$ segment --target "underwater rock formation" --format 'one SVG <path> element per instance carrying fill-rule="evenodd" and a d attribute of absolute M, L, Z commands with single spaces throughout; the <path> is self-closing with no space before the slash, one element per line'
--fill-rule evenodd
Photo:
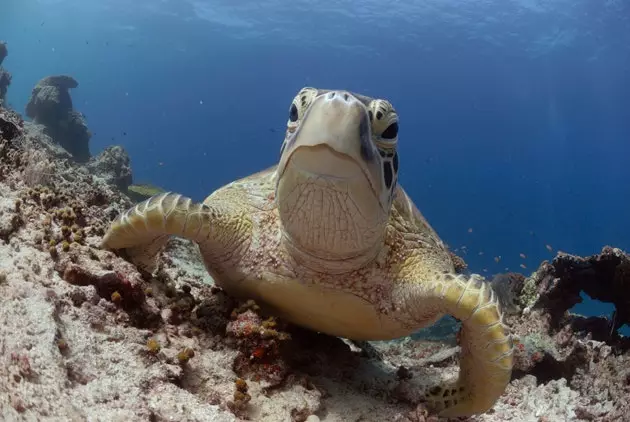
<path fill-rule="evenodd" d="M 450 325 L 445 325 L 444 335 L 454 340 L 446 343 L 407 338 L 398 341 L 357 344 L 295 327 L 264 313 L 252 302 L 238 303 L 212 284 L 195 247 L 189 242 L 173 238 L 163 255 L 156 275 L 143 274 L 122 257 L 98 247 L 109 222 L 132 203 L 119 189 L 130 182 L 131 171 L 124 149 L 113 146 L 87 164 L 78 163 L 55 151 L 39 125 L 23 123 L 19 115 L 0 108 L 0 378 L 0 420 L 33 420 L 236 421 L 436 421 L 420 400 L 423 391 L 440 379 L 456 376 L 459 347 Z M 604 248 L 601 254 L 585 258 L 561 254 L 531 275 L 504 274 L 492 282 L 512 308 L 505 318 L 516 338 L 516 367 L 508 389 L 491 411 L 472 419 L 476 421 L 625 421 L 630 413 L 630 343 L 614 329 L 628 318 L 628 255 L 618 249 Z M 604 318 L 586 318 L 567 312 L 579 298 L 579 291 L 616 304 L 618 317 L 614 325 Z"/>
<path fill-rule="evenodd" d="M 4 103 L 5 97 L 9 86 L 11 82 L 11 74 L 2 67 L 2 63 L 8 54 L 8 50 L 5 42 L 0 41 L 0 107 Z"/>
<path fill-rule="evenodd" d="M 0 65 L 2 65 L 3 61 L 6 57 L 8 54 L 8 50 L 5 42 L 4 41 L 0 41 Z"/>
<path fill-rule="evenodd" d="M 35 123 L 44 125 L 47 134 L 56 142 L 69 152 L 78 162 L 84 162 L 90 159 L 89 142 L 91 136 L 83 114 L 74 110 L 69 90 L 78 87 L 78 83 L 73 77 L 63 75 L 45 77 L 33 88 L 30 99 L 26 107 L 26 113 Z"/>
<path fill-rule="evenodd" d="M 87 168 L 94 173 L 124 192 L 132 183 L 132 172 L 129 155 L 122 146 L 109 146 L 86 164 Z"/>

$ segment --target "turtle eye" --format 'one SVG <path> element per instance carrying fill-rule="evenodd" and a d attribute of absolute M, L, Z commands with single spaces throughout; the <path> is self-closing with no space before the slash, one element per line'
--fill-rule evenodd
<path fill-rule="evenodd" d="M 398 132 L 398 124 L 399 123 L 395 122 L 388 126 L 382 134 L 381 137 L 385 139 L 393 139 L 397 136 Z"/>
<path fill-rule="evenodd" d="M 289 120 L 292 122 L 296 122 L 298 119 L 298 111 L 297 107 L 293 102 L 290 109 L 289 118 Z"/>

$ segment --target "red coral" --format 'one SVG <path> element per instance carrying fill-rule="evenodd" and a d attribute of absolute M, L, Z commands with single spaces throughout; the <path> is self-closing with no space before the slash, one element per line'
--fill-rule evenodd
<path fill-rule="evenodd" d="M 226 330 L 228 335 L 237 341 L 237 345 L 241 352 L 237 357 L 234 363 L 234 371 L 240 375 L 248 374 L 257 380 L 262 379 L 274 382 L 281 382 L 287 374 L 287 366 L 280 356 L 280 342 L 289 338 L 287 334 L 274 329 L 277 323 L 272 320 L 263 321 L 261 317 L 250 308 L 241 313 L 233 312 L 233 319 L 228 325 Z"/>

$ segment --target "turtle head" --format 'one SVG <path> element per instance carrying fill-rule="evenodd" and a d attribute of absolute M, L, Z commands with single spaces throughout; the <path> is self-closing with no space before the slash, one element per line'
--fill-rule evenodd
<path fill-rule="evenodd" d="M 370 258 L 381 248 L 397 179 L 398 165 L 397 145 L 398 133 L 398 117 L 391 103 L 341 90 L 320 90 L 312 88 L 302 88 L 290 105 L 286 136 L 281 149 L 281 155 L 277 173 L 276 199 L 285 235 L 292 245 L 302 253 L 324 260 L 346 260 L 356 258 Z"/>

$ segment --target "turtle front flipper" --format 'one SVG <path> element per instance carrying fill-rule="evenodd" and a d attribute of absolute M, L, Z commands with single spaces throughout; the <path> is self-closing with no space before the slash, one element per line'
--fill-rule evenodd
<path fill-rule="evenodd" d="M 479 275 L 465 276 L 446 273 L 437 275 L 426 284 L 418 284 L 406 292 L 407 312 L 420 316 L 428 309 L 441 313 L 450 314 L 461 321 L 460 344 L 461 348 L 460 369 L 458 380 L 452 384 L 435 386 L 427 391 L 426 396 L 427 405 L 444 417 L 467 416 L 483 413 L 490 409 L 502 394 L 510 381 L 513 363 L 513 342 L 503 321 L 498 299 L 490 285 Z"/>
<path fill-rule="evenodd" d="M 227 204 L 215 204 L 209 201 L 205 203 L 197 203 L 182 195 L 169 192 L 156 195 L 138 204 L 121 214 L 113 221 L 102 242 L 102 247 L 108 249 L 123 249 L 135 265 L 151 274 L 156 268 L 158 254 L 172 235 L 178 236 L 198 242 L 208 244 L 213 248 L 226 252 L 226 249 L 235 247 L 238 240 L 244 238 L 246 233 L 246 217 L 237 215 Z"/>

